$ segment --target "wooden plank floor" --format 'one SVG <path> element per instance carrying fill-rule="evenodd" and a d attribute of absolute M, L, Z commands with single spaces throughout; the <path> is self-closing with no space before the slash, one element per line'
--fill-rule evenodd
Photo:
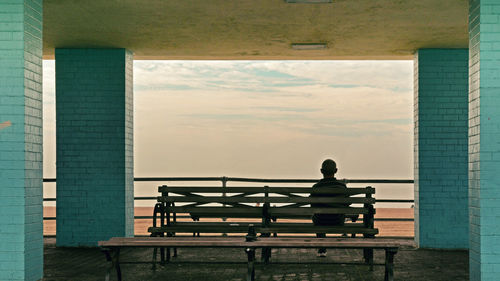
<path fill-rule="evenodd" d="M 334 264 L 343 261 L 362 261 L 362 254 L 360 250 L 328 250 L 327 258 L 317 258 L 315 249 L 273 249 L 272 258 L 273 263 L 269 265 L 257 264 L 256 269 L 256 280 L 263 281 L 324 281 L 328 280 L 371 281 L 383 280 L 384 272 L 383 266 L 376 266 L 373 272 L 368 271 L 367 265 L 356 265 Z M 160 268 L 155 272 L 151 271 L 151 264 L 123 264 L 122 269 L 125 280 L 150 280 L 193 281 L 205 280 L 216 281 L 245 281 L 246 267 L 246 254 L 240 249 L 179 249 L 179 257 L 172 263 Z M 468 251 L 420 250 L 413 248 L 411 240 L 402 240 L 405 244 L 395 256 L 395 280 L 415 281 L 428 280 L 446 280 L 463 281 L 468 280 Z M 46 239 L 44 277 L 43 281 L 93 281 L 102 280 L 107 267 L 103 254 L 96 248 L 54 248 L 54 239 Z M 121 261 L 150 261 L 152 256 L 152 249 L 134 249 L 124 251 L 121 256 Z M 384 259 L 383 251 L 375 251 L 375 263 L 382 263 Z"/>

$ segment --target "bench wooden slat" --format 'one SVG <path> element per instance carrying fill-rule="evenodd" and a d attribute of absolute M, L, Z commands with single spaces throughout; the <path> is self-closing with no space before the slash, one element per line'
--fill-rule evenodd
<path fill-rule="evenodd" d="M 375 204 L 375 198 L 353 197 L 292 197 L 294 198 L 286 197 L 264 197 L 260 196 L 248 197 L 232 197 L 210 196 L 203 196 L 205 197 L 197 196 L 158 196 L 158 202 L 185 202 L 208 203 L 302 203 L 306 204 L 313 203 L 362 203 Z"/>
<path fill-rule="evenodd" d="M 232 218 L 257 219 L 261 219 L 262 215 L 261 214 L 249 213 L 223 213 L 225 214 L 217 213 L 197 212 L 192 212 L 191 215 L 192 218 Z"/>
<path fill-rule="evenodd" d="M 272 216 L 290 215 L 311 216 L 314 214 L 366 214 L 370 211 L 366 208 L 357 207 L 341 208 L 326 208 L 304 207 L 296 207 L 298 208 L 293 207 L 289 208 L 283 207 L 270 207 L 269 210 L 269 214 Z"/>
<path fill-rule="evenodd" d="M 168 208 L 169 212 L 185 213 L 189 213 L 193 216 L 200 216 L 204 217 L 208 214 L 219 215 L 226 217 L 236 217 L 241 215 L 260 216 L 262 215 L 262 208 L 258 207 L 223 207 L 201 206 L 177 206 Z M 268 209 L 271 216 L 292 215 L 307 216 L 311 216 L 314 214 L 367 214 L 369 209 L 360 207 L 338 208 L 324 208 L 302 207 L 292 207 L 288 208 L 284 207 L 272 207 Z"/>
<path fill-rule="evenodd" d="M 226 216 L 236 215 L 234 214 L 241 215 L 247 214 L 252 215 L 262 216 L 262 208 L 258 207 L 224 207 L 202 206 L 178 206 L 174 207 L 170 207 L 167 209 L 171 212 L 182 213 L 189 213 L 193 215 L 199 213 L 200 215 L 204 213 L 211 214 L 217 214 Z"/>
<path fill-rule="evenodd" d="M 163 228 L 168 229 L 172 227 L 186 227 L 198 228 L 223 227 L 245 227 L 248 231 L 248 226 L 253 225 L 259 227 L 261 221 L 249 222 L 242 222 L 238 221 L 234 222 L 222 221 L 215 222 L 193 221 L 179 221 L 177 222 L 172 222 L 168 227 L 166 226 Z M 316 227 L 313 223 L 309 222 L 281 222 L 279 223 L 269 223 L 268 227 L 287 227 L 291 228 L 296 227 L 308 227 L 312 228 Z M 344 226 L 353 228 L 356 227 L 364 227 L 363 223 L 345 223 Z M 158 227 L 154 229 L 161 229 L 161 227 Z M 153 227 L 148 228 L 153 230 Z"/>
<path fill-rule="evenodd" d="M 260 221 L 251 222 L 249 221 L 219 221 L 215 222 L 195 221 L 179 221 L 170 223 L 173 226 L 189 226 L 193 225 L 202 226 L 208 226 L 231 225 L 243 225 L 247 227 L 247 231 L 249 225 L 260 225 Z M 271 222 L 268 226 L 281 226 L 279 225 L 287 226 L 312 227 L 315 225 L 311 222 L 283 222 L 277 223 Z M 363 223 L 354 223 L 350 222 L 344 224 L 345 226 L 354 227 L 358 226 L 363 227 Z"/>
<path fill-rule="evenodd" d="M 258 238 L 257 241 L 247 242 L 243 238 L 217 237 L 135 237 L 133 238 L 127 238 L 111 239 L 107 241 L 99 241 L 98 244 L 101 247 L 178 247 L 201 248 L 225 247 L 228 248 L 246 248 L 250 247 L 259 248 L 265 247 L 278 248 L 351 248 L 355 249 L 368 248 L 378 249 L 395 248 L 399 247 L 398 243 L 385 240 L 379 240 L 375 238 L 371 239 L 343 238 Z"/>
<path fill-rule="evenodd" d="M 173 226 L 163 227 L 150 227 L 147 231 L 154 233 L 168 232 L 179 233 L 243 233 L 248 233 L 248 226 L 241 225 L 237 226 L 222 225 L 218 226 L 191 226 L 187 225 L 181 226 L 177 226 Z M 257 227 L 255 231 L 260 231 Z"/>
<path fill-rule="evenodd" d="M 269 227 L 264 227 L 260 228 L 260 233 L 299 233 L 303 234 L 312 233 L 321 233 L 344 234 L 344 233 L 351 234 L 371 234 L 375 235 L 378 234 L 378 229 L 366 228 L 362 226 L 357 227 L 349 226 L 324 226 L 304 227 L 300 227 L 294 226 L 296 227 L 276 226 L 271 226 Z"/>
<path fill-rule="evenodd" d="M 262 223 L 260 221 L 250 222 L 239 222 L 241 221 L 235 222 L 222 221 L 216 222 L 210 222 L 196 221 L 194 222 L 174 222 L 170 224 L 173 226 L 199 226 L 203 227 L 218 226 L 224 225 L 237 226 L 243 226 L 247 227 L 247 231 L 249 225 L 254 225 Z"/>
<path fill-rule="evenodd" d="M 374 235 L 378 234 L 378 229 L 364 228 L 363 226 L 351 227 L 353 226 L 335 227 L 331 226 L 311 227 L 292 227 L 278 226 L 274 227 L 255 227 L 256 232 L 258 233 L 303 234 L 329 233 L 334 234 L 370 234 Z M 183 225 L 185 226 L 152 227 L 147 230 L 154 233 L 168 232 L 181 233 L 246 233 L 248 230 L 248 226 L 241 225 L 237 226 L 222 225 L 220 226 L 195 226 Z"/>
<path fill-rule="evenodd" d="M 159 186 L 158 191 L 161 192 L 170 192 L 174 193 L 179 192 L 202 193 L 263 193 L 267 191 L 270 193 L 311 193 L 312 189 L 311 187 L 240 187 L 220 187 L 208 186 L 204 187 L 200 186 Z M 370 187 L 362 188 L 331 188 L 327 187 L 325 188 L 316 188 L 314 192 L 318 192 L 328 194 L 346 194 L 350 195 L 365 194 L 375 194 L 375 189 Z"/>

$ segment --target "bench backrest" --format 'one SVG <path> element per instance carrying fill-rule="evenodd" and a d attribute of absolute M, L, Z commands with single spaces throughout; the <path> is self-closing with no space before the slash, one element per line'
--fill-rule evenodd
<path fill-rule="evenodd" d="M 313 192 L 336 195 L 335 197 L 310 197 L 312 187 L 220 187 L 198 186 L 169 186 L 163 185 L 157 189 L 163 195 L 158 197 L 158 202 L 166 207 L 166 216 L 182 213 L 188 214 L 196 220 L 203 217 L 218 218 L 252 218 L 262 220 L 262 227 L 270 227 L 277 226 L 276 221 L 281 227 L 286 222 L 280 219 L 310 219 L 313 214 L 343 214 L 351 216 L 363 215 L 363 224 L 356 224 L 367 228 L 374 229 L 373 219 L 375 211 L 373 205 L 376 199 L 371 196 L 375 193 L 375 189 L 371 187 L 357 188 L 339 188 L 325 187 L 315 188 Z M 312 207 L 314 203 L 333 204 L 333 207 Z M 169 224 L 170 218 L 165 224 Z"/>

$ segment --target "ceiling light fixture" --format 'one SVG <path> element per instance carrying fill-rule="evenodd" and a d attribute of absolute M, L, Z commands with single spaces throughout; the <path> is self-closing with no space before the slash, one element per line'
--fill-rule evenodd
<path fill-rule="evenodd" d="M 325 3 L 331 3 L 334 1 L 332 0 L 285 0 L 286 3 L 310 3 L 314 4 Z"/>
<path fill-rule="evenodd" d="M 292 43 L 292 49 L 297 50 L 322 50 L 327 49 L 327 44 L 325 43 Z"/>

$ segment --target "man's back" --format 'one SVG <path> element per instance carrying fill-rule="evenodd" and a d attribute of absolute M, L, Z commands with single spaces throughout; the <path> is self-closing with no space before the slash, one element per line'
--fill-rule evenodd
<path fill-rule="evenodd" d="M 317 190 L 319 188 L 347 188 L 345 184 L 332 177 L 333 178 L 325 178 L 321 180 L 313 186 L 312 191 L 310 197 L 346 197 L 342 194 L 339 195 L 335 194 L 322 193 Z M 314 214 L 312 219 L 315 225 L 344 225 L 345 216 L 344 214 Z M 342 208 L 347 206 L 345 204 L 337 203 L 315 203 L 310 205 L 313 207 L 324 208 Z"/>

